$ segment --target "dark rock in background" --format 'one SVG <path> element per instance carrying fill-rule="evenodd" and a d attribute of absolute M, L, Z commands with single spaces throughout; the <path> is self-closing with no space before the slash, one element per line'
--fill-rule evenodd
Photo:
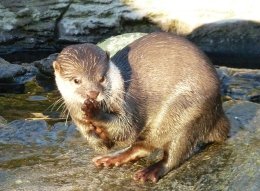
<path fill-rule="evenodd" d="M 39 59 L 39 55 L 45 57 L 52 52 L 58 51 L 54 40 L 55 38 L 56 23 L 70 4 L 68 0 L 57 1 L 53 0 L 42 1 L 28 0 L 15 1 L 3 0 L 0 4 L 0 17 L 2 21 L 0 24 L 0 32 L 1 36 L 0 43 L 0 55 L 4 55 L 4 57 L 10 61 L 15 61 L 30 62 Z"/>
<path fill-rule="evenodd" d="M 25 74 L 26 72 L 25 68 L 21 66 L 16 64 L 4 63 L 5 64 L 0 64 L 1 68 L 0 66 L 0 78 L 1 82 L 11 82 L 15 81 L 15 77 L 20 76 Z"/>
<path fill-rule="evenodd" d="M 31 80 L 35 77 L 38 72 L 37 67 L 36 69 L 33 65 L 25 64 L 21 65 L 15 64 L 11 64 L 3 59 L 1 57 L 0 59 L 0 93 L 23 93 L 25 88 L 24 85 L 27 82 Z"/>
<path fill-rule="evenodd" d="M 231 67 L 242 68 L 251 68 L 260 69 L 260 24 L 256 22 L 239 20 L 227 20 L 220 22 L 212 23 L 203 25 L 193 30 L 191 34 L 188 35 L 188 38 L 205 51 L 212 60 L 214 64 L 219 65 L 223 65 Z"/>
<path fill-rule="evenodd" d="M 50 77 L 54 77 L 53 61 L 55 60 L 58 55 L 57 53 L 49 55 L 47 58 L 46 58 L 33 62 L 32 64 L 39 69 L 39 73 L 40 71 L 42 74 Z"/>
<path fill-rule="evenodd" d="M 59 52 L 65 45 L 86 42 L 96 43 L 114 35 L 130 32 L 148 32 L 166 30 L 186 36 L 205 51 L 216 65 L 225 65 L 230 67 L 255 68 L 260 68 L 260 23 L 251 21 L 228 19 L 233 17 L 226 16 L 227 20 L 220 20 L 216 22 L 208 23 L 203 23 L 203 14 L 197 18 L 199 23 L 185 23 L 181 17 L 171 18 L 165 19 L 163 13 L 159 14 L 151 12 L 146 12 L 134 5 L 136 1 L 104 0 L 73 1 L 67 0 L 48 0 L 44 1 L 30 0 L 13 1 L 5 0 L 0 1 L 0 56 L 11 62 L 17 61 L 24 62 L 30 62 L 47 57 L 50 53 Z M 210 10 L 205 9 L 205 14 Z M 213 13 L 213 20 L 216 20 Z"/>
<path fill-rule="evenodd" d="M 52 0 L 40 1 L 30 0 L 14 1 L 4 0 L 0 2 L 0 19 L 3 19 L 0 23 L 0 56 L 11 62 L 15 61 L 30 62 L 44 58 L 50 54 L 59 51 L 68 44 L 88 42 L 96 43 L 110 36 L 122 33 L 141 31 L 146 32 L 160 30 L 156 25 L 150 22 L 142 15 L 138 14 L 119 0 L 110 1 L 106 0 L 71 1 L 67 0 Z"/>
<path fill-rule="evenodd" d="M 113 1 L 103 0 L 94 1 L 87 1 L 89 2 L 79 1 L 71 4 L 66 12 L 61 19 L 58 24 L 59 37 L 58 40 L 60 41 L 73 42 L 89 42 L 96 43 L 109 37 L 115 35 L 123 33 L 132 32 L 147 32 L 157 30 L 159 30 L 159 27 L 157 27 L 146 19 L 144 15 L 139 14 L 129 7 L 120 1 L 116 0 Z"/>

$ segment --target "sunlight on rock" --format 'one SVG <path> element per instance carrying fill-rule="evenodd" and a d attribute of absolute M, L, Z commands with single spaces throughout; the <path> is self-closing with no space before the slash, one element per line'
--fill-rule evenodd
<path fill-rule="evenodd" d="M 141 0 L 124 0 L 124 2 L 134 8 L 142 14 L 148 15 L 148 17 L 165 28 L 169 27 L 170 22 L 177 21 L 186 25 L 186 31 L 179 31 L 186 33 L 191 32 L 195 28 L 203 24 L 214 22 L 226 20 L 230 20 L 232 23 L 232 20 L 249 20 L 258 21 L 260 20 L 260 16 L 258 7 L 260 6 L 260 2 L 253 0 L 246 1 L 242 0 L 217 0 L 207 1 L 203 0 L 193 1 L 185 0 L 181 1 L 173 0 Z"/>

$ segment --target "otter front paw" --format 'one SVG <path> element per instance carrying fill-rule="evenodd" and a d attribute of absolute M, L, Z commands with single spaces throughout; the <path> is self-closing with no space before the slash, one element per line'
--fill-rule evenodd
<path fill-rule="evenodd" d="M 98 106 L 98 102 L 92 99 L 89 98 L 85 100 L 83 105 L 82 108 L 81 108 L 84 113 L 84 115 L 85 119 L 89 120 L 94 118 L 96 116 L 99 109 Z"/>
<path fill-rule="evenodd" d="M 95 125 L 90 124 L 90 132 L 94 133 L 94 134 L 104 141 L 106 143 L 110 142 L 109 141 L 108 135 L 106 131 L 102 128 L 98 127 L 93 126 Z"/>
<path fill-rule="evenodd" d="M 113 166 L 121 166 L 121 165 L 126 163 L 130 161 L 131 161 L 131 157 L 130 159 L 129 156 L 123 153 L 112 153 L 114 154 L 110 154 L 96 157 L 92 159 L 92 160 L 97 167 L 101 167 L 102 166 L 106 167 Z"/>
<path fill-rule="evenodd" d="M 101 153 L 108 152 L 108 150 L 112 148 L 114 144 L 109 138 L 107 133 L 104 129 L 99 127 L 95 127 L 94 125 L 90 124 L 89 126 L 89 130 L 87 136 L 88 134 L 88 141 L 91 147 L 95 149 L 97 151 Z"/>

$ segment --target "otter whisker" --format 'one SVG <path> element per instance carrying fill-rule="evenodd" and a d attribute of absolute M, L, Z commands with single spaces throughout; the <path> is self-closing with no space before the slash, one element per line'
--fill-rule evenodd
<path fill-rule="evenodd" d="M 72 109 L 68 106 L 67 106 L 65 111 L 67 111 L 67 112 L 65 123 L 66 127 L 67 125 L 68 119 L 70 115 L 70 110 Z M 64 112 L 64 114 L 65 114 L 65 113 Z"/>
<path fill-rule="evenodd" d="M 65 102 L 62 102 L 58 108 L 55 110 L 57 111 L 63 107 L 65 106 Z"/>
<path fill-rule="evenodd" d="M 62 97 L 60 98 L 50 105 L 46 110 L 49 110 L 49 108 L 52 112 L 53 110 L 59 103 L 63 101 L 63 98 Z"/>
<path fill-rule="evenodd" d="M 66 113 L 67 111 L 68 113 L 68 108 L 66 106 L 65 104 L 61 113 L 61 116 L 64 117 Z"/>
<path fill-rule="evenodd" d="M 130 98 L 137 99 L 129 93 L 123 90 L 118 89 L 117 91 L 120 93 L 121 93 L 126 96 L 128 97 L 132 97 Z"/>

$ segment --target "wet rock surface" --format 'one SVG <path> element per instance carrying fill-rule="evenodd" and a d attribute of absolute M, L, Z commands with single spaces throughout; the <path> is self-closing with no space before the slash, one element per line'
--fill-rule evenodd
<path fill-rule="evenodd" d="M 224 67 L 217 67 L 217 72 L 218 70 L 219 77 L 222 83 L 222 94 L 225 95 L 229 96 L 233 99 L 240 100 L 246 100 L 258 103 L 260 103 L 260 70 L 259 70 L 237 69 Z"/>
<path fill-rule="evenodd" d="M 96 168 L 91 161 L 95 154 L 80 137 L 74 126 L 70 123 L 66 126 L 62 123 L 57 123 L 53 126 L 48 124 L 42 120 L 30 121 L 32 120 L 16 120 L 6 124 L 1 124 L 0 139 L 0 181 L 2 190 L 87 190 L 166 190 L 237 190 L 238 188 L 242 190 L 258 190 L 260 185 L 258 181 L 260 177 L 258 160 L 260 156 L 259 143 L 260 105 L 258 104 L 245 101 L 229 101 L 224 104 L 226 112 L 231 122 L 232 126 L 231 136 L 225 143 L 220 145 L 214 144 L 210 145 L 192 157 L 178 168 L 172 171 L 156 184 L 148 183 L 144 184 L 136 182 L 132 179 L 133 173 L 137 170 L 143 168 L 156 159 L 152 157 L 140 161 L 134 164 L 130 164 L 122 167 L 108 168 Z"/>

